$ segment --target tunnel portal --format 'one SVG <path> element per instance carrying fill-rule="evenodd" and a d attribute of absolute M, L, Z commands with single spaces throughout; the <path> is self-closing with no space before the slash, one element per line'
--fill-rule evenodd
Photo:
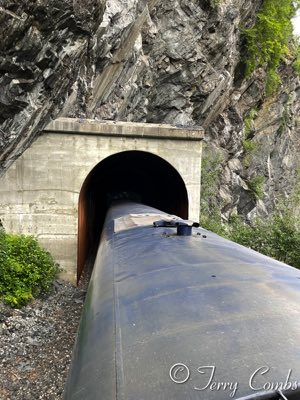
<path fill-rule="evenodd" d="M 0 178 L 0 217 L 7 232 L 35 235 L 43 247 L 52 254 L 55 260 L 62 267 L 61 278 L 74 283 L 85 265 L 93 260 L 100 237 L 104 218 L 110 201 L 116 197 L 127 198 L 185 218 L 199 221 L 202 141 L 205 133 L 201 127 L 180 127 L 172 125 L 115 121 L 104 121 L 70 118 L 59 118 L 50 122 L 32 144 L 18 159 L 14 161 Z"/>
<path fill-rule="evenodd" d="M 92 263 L 95 257 L 107 209 L 113 200 L 128 198 L 159 209 L 168 213 L 177 215 L 184 219 L 188 218 L 188 196 L 185 184 L 182 178 L 175 168 L 161 157 L 144 151 L 124 151 L 107 157 L 96 165 L 87 176 L 80 191 L 78 215 L 78 248 L 77 279 L 78 281 L 87 262 Z"/>

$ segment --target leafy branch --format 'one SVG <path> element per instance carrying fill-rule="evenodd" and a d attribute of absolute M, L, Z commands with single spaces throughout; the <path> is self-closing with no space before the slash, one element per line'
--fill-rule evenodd
<path fill-rule="evenodd" d="M 244 29 L 243 33 L 246 40 L 247 55 L 246 62 L 246 76 L 248 76 L 259 66 L 266 68 L 267 74 L 267 79 L 265 91 L 267 95 L 272 94 L 277 88 L 281 81 L 278 72 L 278 68 L 281 60 L 290 54 L 289 44 L 293 37 L 293 29 L 292 20 L 300 6 L 300 0 L 264 0 L 262 7 L 257 16 L 256 24 L 251 28 Z"/>

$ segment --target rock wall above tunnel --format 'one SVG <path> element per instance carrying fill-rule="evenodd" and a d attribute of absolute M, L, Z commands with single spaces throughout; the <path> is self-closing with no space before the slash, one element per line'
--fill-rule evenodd
<path fill-rule="evenodd" d="M 202 125 L 206 131 L 206 140 L 214 151 L 222 154 L 224 172 L 217 193 L 225 215 L 238 211 L 248 217 L 257 211 L 267 213 L 272 210 L 277 197 L 291 193 L 296 180 L 295 172 L 299 163 L 299 125 L 297 121 L 299 110 L 299 80 L 291 67 L 292 59 L 281 66 L 282 86 L 272 100 L 273 108 L 263 94 L 265 74 L 261 69 L 245 80 L 241 55 L 242 45 L 240 27 L 253 25 L 262 0 L 215 1 L 211 0 L 92 0 L 56 0 L 22 1 L 2 0 L 0 10 L 0 23 L 3 28 L 0 38 L 0 83 L 2 90 L 0 96 L 0 173 L 24 152 L 50 120 L 59 117 L 72 117 L 176 124 L 180 126 Z M 243 146 L 245 118 L 254 107 L 258 109 L 259 118 L 264 120 L 252 134 L 254 139 L 259 145 L 251 164 Z M 264 177 L 264 197 L 260 200 L 254 198 L 248 182 L 257 175 Z"/>

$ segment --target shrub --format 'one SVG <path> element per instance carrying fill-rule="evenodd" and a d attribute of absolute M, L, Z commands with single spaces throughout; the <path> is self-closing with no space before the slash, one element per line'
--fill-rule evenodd
<path fill-rule="evenodd" d="M 250 179 L 247 183 L 249 189 L 255 199 L 262 199 L 264 195 L 263 185 L 264 183 L 264 177 L 262 176 L 257 175 Z"/>
<path fill-rule="evenodd" d="M 14 307 L 19 307 L 27 304 L 32 299 L 47 293 L 50 289 L 53 281 L 59 270 L 58 266 L 54 261 L 50 253 L 41 248 L 36 239 L 31 236 L 6 234 L 2 231 L 0 234 L 0 261 L 1 265 L 0 274 L 0 297 L 9 304 Z"/>
<path fill-rule="evenodd" d="M 245 153 L 252 153 L 257 147 L 257 143 L 252 141 L 249 139 L 245 139 L 243 140 L 242 141 L 242 145 Z"/>
<path fill-rule="evenodd" d="M 299 218 L 295 217 L 291 212 L 286 211 L 282 214 L 275 214 L 271 220 L 270 229 L 271 227 L 270 240 L 270 255 L 275 258 L 286 263 L 294 266 L 295 267 L 300 268 L 300 253 L 299 255 L 300 241 Z"/>
<path fill-rule="evenodd" d="M 213 8 L 217 8 L 220 4 L 222 0 L 210 0 L 210 3 Z"/>
<path fill-rule="evenodd" d="M 248 139 L 249 136 L 254 127 L 254 120 L 257 115 L 257 111 L 256 107 L 252 107 L 254 108 L 251 108 L 244 120 L 244 138 L 247 139 Z"/>
<path fill-rule="evenodd" d="M 299 38 L 296 42 L 295 47 L 295 60 L 293 64 L 293 67 L 297 74 L 300 74 L 300 47 Z"/>
<path fill-rule="evenodd" d="M 293 36 L 293 30 L 292 19 L 295 15 L 296 11 L 299 7 L 299 0 L 264 0 L 263 4 L 257 16 L 257 20 L 254 26 L 243 31 L 246 41 L 247 54 L 246 63 L 246 75 L 248 76 L 259 66 L 265 67 L 267 72 L 266 93 L 268 95 L 272 94 L 277 88 L 280 82 L 280 78 L 277 71 L 281 60 L 290 53 L 289 44 Z"/>
<path fill-rule="evenodd" d="M 201 214 L 201 219 L 200 217 L 201 225 L 202 227 L 215 233 L 223 237 L 225 237 L 229 238 L 228 236 L 227 225 L 221 222 L 221 213 L 214 212 L 210 212 L 210 214 L 209 215 L 205 214 Z"/>
<path fill-rule="evenodd" d="M 300 255 L 299 251 L 300 245 L 300 217 L 294 215 L 293 211 L 289 209 L 278 209 L 271 218 L 265 219 L 257 218 L 251 225 L 244 222 L 240 216 L 232 216 L 227 223 L 222 223 L 221 219 L 214 219 L 214 224 L 206 224 L 206 218 L 201 219 L 201 225 L 205 228 L 211 230 L 220 235 L 240 244 L 295 267 L 300 269 Z"/>
<path fill-rule="evenodd" d="M 293 192 L 290 194 L 288 202 L 282 198 L 270 218 L 258 218 L 251 223 L 245 223 L 240 215 L 235 215 L 231 216 L 228 221 L 222 220 L 221 205 L 217 200 L 217 192 L 219 187 L 222 170 L 222 159 L 206 149 L 202 170 L 201 207 L 200 223 L 202 227 L 207 229 L 240 244 L 300 269 L 300 213 L 295 213 L 295 210 L 299 210 L 300 202 L 300 169 L 296 170 L 295 183 Z M 254 196 L 263 196 L 263 184 L 264 178 L 261 176 L 256 176 L 247 183 Z"/>
<path fill-rule="evenodd" d="M 300 268 L 300 255 L 298 250 L 300 245 L 300 241 L 299 218 L 293 215 L 292 210 L 286 210 L 284 211 L 278 211 L 271 217 L 267 220 L 257 219 L 253 225 L 246 225 L 240 219 L 240 222 L 230 228 L 230 239 L 253 249 L 278 260 L 284 262 L 297 268 Z"/>

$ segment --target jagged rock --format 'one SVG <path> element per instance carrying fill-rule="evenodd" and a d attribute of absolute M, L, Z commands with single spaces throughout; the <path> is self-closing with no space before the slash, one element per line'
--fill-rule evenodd
<path fill-rule="evenodd" d="M 289 64 L 282 67 L 283 83 L 278 95 L 271 99 L 263 98 L 265 72 L 260 68 L 249 79 L 244 79 L 241 48 L 240 26 L 251 26 L 262 0 L 238 0 L 234 2 L 223 1 L 216 7 L 213 1 L 179 0 L 73 0 L 23 0 L 19 2 L 3 0 L 0 9 L 0 86 L 0 173 L 29 146 L 50 119 L 60 116 L 165 123 L 187 126 L 202 125 L 206 130 L 206 141 L 221 149 L 224 156 L 224 174 L 220 183 L 219 198 L 226 200 L 223 212 L 228 215 L 236 210 L 249 217 L 262 208 L 249 192 L 247 182 L 255 175 L 265 176 L 264 190 L 266 194 L 263 206 L 270 212 L 278 195 L 291 193 L 294 183 L 299 151 L 299 81 Z M 244 138 L 243 121 L 253 106 L 258 109 L 251 140 L 258 144 L 250 158 L 241 144 Z"/>
<path fill-rule="evenodd" d="M 84 295 L 85 290 L 77 288 L 68 283 L 57 281 L 56 290 L 46 298 L 33 301 L 21 310 L 11 308 L 0 301 L 0 366 L 1 370 L 0 381 L 0 399 L 28 400 L 35 399 L 43 399 L 56 400 L 61 399 L 68 370 L 70 364 L 73 346 L 82 308 L 82 303 L 77 304 L 74 300 Z"/>

